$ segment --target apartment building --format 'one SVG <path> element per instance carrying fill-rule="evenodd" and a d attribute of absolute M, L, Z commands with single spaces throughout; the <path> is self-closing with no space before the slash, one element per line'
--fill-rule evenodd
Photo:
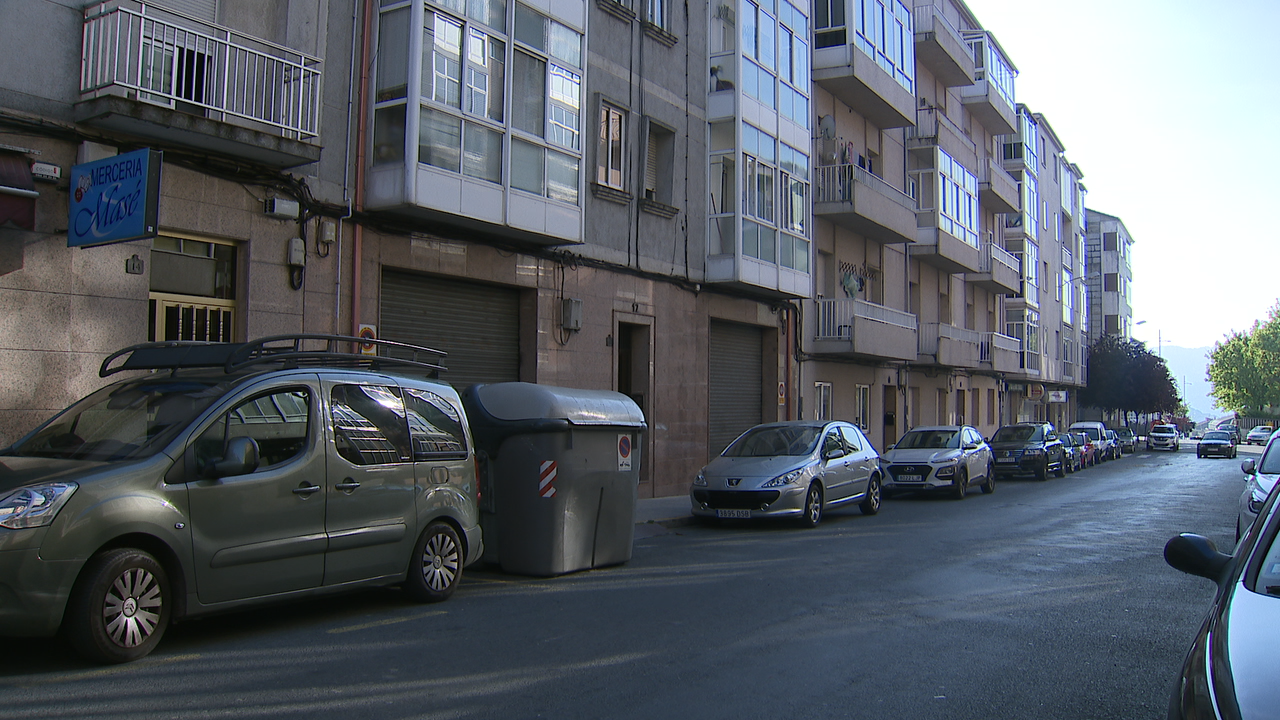
<path fill-rule="evenodd" d="M 1015 101 L 1016 65 L 961 0 L 821 0 L 713 0 L 704 10 L 656 0 L 155 0 L 115 0 L 78 9 L 43 1 L 0 34 L 17 51 L 0 58 L 0 220 L 0 360 L 12 369 L 0 383 L 0 440 L 8 440 L 102 382 L 95 371 L 105 353 L 152 339 L 239 340 L 282 332 L 366 333 L 446 350 L 446 379 L 458 385 L 516 380 L 626 392 L 644 409 L 649 427 L 641 452 L 641 496 L 681 494 L 698 468 L 748 426 L 773 419 L 838 418 L 856 421 L 883 448 L 915 424 L 968 423 L 987 433 L 1019 418 L 1069 422 L 1083 374 L 1088 283 L 1081 176 L 1046 120 Z M 159 167 L 152 231 L 111 242 L 74 244 L 72 168 L 135 153 Z"/>
<path fill-rule="evenodd" d="M 1121 218 L 1089 208 L 1086 213 L 1086 237 L 1088 261 L 1089 311 L 1088 334 L 1091 342 L 1106 334 L 1118 335 L 1126 338 L 1131 337 L 1134 323 L 1132 315 L 1132 270 L 1131 263 L 1133 240 Z"/>
<path fill-rule="evenodd" d="M 348 82 L 355 27 L 352 0 L 190 0 L 175 2 L 68 3 L 33 0 L 6 11 L 0 34 L 0 162 L 0 366 L 0 444 L 5 444 L 103 382 L 97 370 L 108 352 L 150 339 L 229 340 L 286 332 L 347 330 L 336 319 L 343 277 L 337 215 L 341 215 L 349 120 Z M 316 217 L 326 207 L 335 218 Z"/>

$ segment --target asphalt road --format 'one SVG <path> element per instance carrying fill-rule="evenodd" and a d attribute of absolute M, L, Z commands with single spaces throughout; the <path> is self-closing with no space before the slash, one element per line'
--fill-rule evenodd
<path fill-rule="evenodd" d="M 1061 479 L 1002 481 L 993 496 L 974 491 L 963 501 L 931 497 L 894 497 L 875 518 L 853 509 L 830 513 L 818 529 L 744 522 L 669 528 L 637 539 L 632 560 L 626 565 L 545 580 L 473 571 L 453 599 L 438 606 L 411 605 L 392 589 L 199 620 L 172 627 L 157 651 L 139 663 L 107 668 L 87 666 L 58 641 L 5 638 L 0 660 L 0 717 L 7 718 L 794 718 L 1162 718 L 1174 674 L 1214 592 L 1211 582 L 1174 572 L 1161 558 L 1163 542 L 1181 530 L 1200 532 L 1229 548 L 1241 489 L 1239 460 L 1196 459 L 1193 442 L 1176 453 L 1141 452 Z"/>

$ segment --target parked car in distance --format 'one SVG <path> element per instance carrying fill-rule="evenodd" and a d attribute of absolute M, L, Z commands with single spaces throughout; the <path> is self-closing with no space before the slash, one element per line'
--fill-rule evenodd
<path fill-rule="evenodd" d="M 1205 718 L 1234 718 L 1240 720 L 1275 718 L 1280 704 L 1280 683 L 1276 683 L 1276 668 L 1280 661 L 1280 505 L 1280 491 L 1273 490 L 1261 508 L 1259 521 L 1246 528 L 1232 555 L 1218 552 L 1213 542 L 1202 536 L 1184 533 L 1167 541 L 1164 552 L 1167 563 L 1178 570 L 1215 581 L 1219 588 L 1201 625 L 1188 650 L 1170 698 L 1167 716 L 1170 720 L 1189 720 Z"/>
<path fill-rule="evenodd" d="M 863 514 L 874 515 L 880 510 L 882 474 L 878 453 L 858 427 L 846 421 L 787 421 L 758 425 L 747 430 L 698 473 L 690 490 L 693 516 L 704 518 L 735 519 L 778 517 L 798 518 L 803 526 L 817 527 L 827 509 L 857 502 Z"/>
<path fill-rule="evenodd" d="M 1097 447 L 1087 433 L 1079 431 L 1065 433 L 1072 435 L 1081 451 L 1081 463 L 1082 467 L 1090 467 L 1098 464 Z"/>
<path fill-rule="evenodd" d="M 1245 443 L 1263 445 L 1269 440 L 1271 435 L 1275 430 L 1274 426 L 1266 425 L 1259 425 L 1251 429 L 1244 440 Z"/>
<path fill-rule="evenodd" d="M 336 336 L 299 335 L 264 338 L 246 343 L 149 343 L 119 350 L 102 362 L 102 378 L 119 371 L 158 370 L 105 385 L 0 451 L 0 574 L 0 635 L 65 635 L 76 650 L 92 660 L 113 663 L 135 660 L 152 652 L 172 620 L 245 606 L 366 587 L 399 584 L 414 601 L 442 602 L 456 590 L 464 567 L 482 557 L 476 464 L 469 426 L 456 391 L 424 376 L 442 369 L 429 362 L 357 355 L 344 351 L 360 341 L 432 358 L 439 352 L 392 342 Z"/>
<path fill-rule="evenodd" d="M 1119 437 L 1116 431 L 1108 428 L 1105 432 L 1107 439 L 1111 446 L 1113 454 L 1113 459 L 1123 457 L 1123 447 Z"/>
<path fill-rule="evenodd" d="M 882 461 L 885 472 L 884 486 L 886 490 L 948 490 L 955 499 L 963 499 L 971 485 L 979 481 L 983 493 L 994 493 L 996 478 L 991 448 L 974 426 L 927 426 L 913 428 L 885 452 Z"/>
<path fill-rule="evenodd" d="M 1094 447 L 1095 461 L 1099 462 L 1112 459 L 1117 456 L 1117 449 L 1107 434 L 1107 429 L 1103 423 L 1095 421 L 1079 421 L 1071 425 L 1068 430 L 1072 432 L 1084 432 L 1089 438 Z"/>
<path fill-rule="evenodd" d="M 1243 436 L 1238 426 L 1231 424 L 1220 426 L 1216 429 L 1228 432 L 1232 434 L 1237 444 L 1241 443 L 1243 439 Z"/>
<path fill-rule="evenodd" d="M 1179 434 L 1176 426 L 1167 424 L 1160 424 L 1152 426 L 1147 436 L 1146 447 L 1148 451 L 1155 449 L 1162 449 L 1178 451 L 1180 447 L 1179 440 Z"/>
<path fill-rule="evenodd" d="M 1126 452 L 1131 453 L 1136 452 L 1138 438 L 1133 429 L 1126 426 L 1114 430 L 1119 441 L 1120 448 L 1122 453 Z"/>
<path fill-rule="evenodd" d="M 1212 456 L 1235 458 L 1237 454 L 1237 448 L 1233 438 L 1228 432 L 1216 431 L 1207 431 L 1197 445 L 1197 457 L 1202 458 Z"/>
<path fill-rule="evenodd" d="M 1245 486 L 1240 499 L 1240 506 L 1237 521 L 1237 540 L 1241 534 L 1253 521 L 1270 492 L 1280 478 L 1280 435 L 1269 440 L 1259 458 L 1247 458 L 1240 464 L 1244 475 Z"/>
<path fill-rule="evenodd" d="M 1084 448 L 1081 442 L 1071 433 L 1066 432 L 1058 434 L 1059 440 L 1062 442 L 1064 451 L 1064 464 L 1068 473 L 1073 473 L 1083 469 L 1084 465 L 1083 458 L 1084 452 Z"/>
<path fill-rule="evenodd" d="M 1043 482 L 1052 473 L 1062 477 L 1067 472 L 1066 449 L 1051 423 L 1024 422 L 1004 426 L 998 429 L 989 442 L 995 461 L 996 477 L 1011 475 L 1032 475 Z"/>

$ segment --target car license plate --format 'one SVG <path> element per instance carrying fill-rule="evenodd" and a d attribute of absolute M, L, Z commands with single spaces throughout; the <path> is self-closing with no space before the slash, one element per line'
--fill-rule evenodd
<path fill-rule="evenodd" d="M 997 459 L 997 463 L 1015 463 L 1018 459 L 1011 457 L 1003 457 Z"/>
<path fill-rule="evenodd" d="M 724 519 L 749 519 L 751 516 L 751 511 L 744 509 L 716 509 L 716 517 Z"/>
<path fill-rule="evenodd" d="M 898 475 L 897 478 L 898 482 L 902 482 L 906 483 L 911 482 L 920 482 L 922 478 L 920 475 Z"/>

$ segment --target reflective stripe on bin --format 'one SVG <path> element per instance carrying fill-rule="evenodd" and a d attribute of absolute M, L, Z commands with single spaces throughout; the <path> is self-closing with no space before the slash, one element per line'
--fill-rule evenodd
<path fill-rule="evenodd" d="M 557 473 L 557 465 L 555 461 L 544 461 L 540 467 L 539 495 L 544 498 L 549 498 L 555 495 L 556 489 L 552 484 L 556 477 Z"/>

